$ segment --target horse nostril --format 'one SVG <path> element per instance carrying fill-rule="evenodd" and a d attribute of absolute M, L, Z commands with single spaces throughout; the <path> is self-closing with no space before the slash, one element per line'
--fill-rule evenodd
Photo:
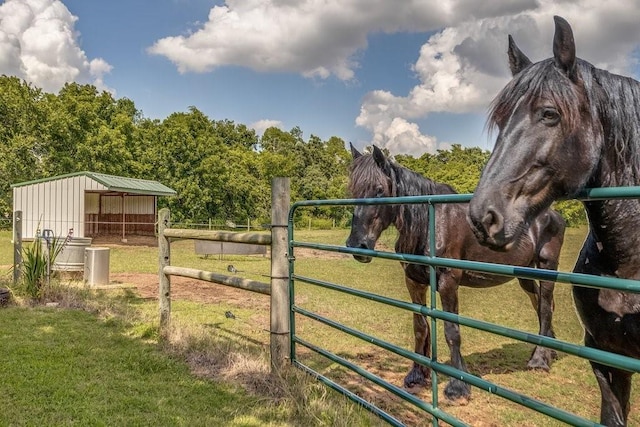
<path fill-rule="evenodd" d="M 482 223 L 486 231 L 488 236 L 494 239 L 499 234 L 503 233 L 504 224 L 504 220 L 502 215 L 492 208 L 489 208 L 486 213 L 482 220 Z"/>

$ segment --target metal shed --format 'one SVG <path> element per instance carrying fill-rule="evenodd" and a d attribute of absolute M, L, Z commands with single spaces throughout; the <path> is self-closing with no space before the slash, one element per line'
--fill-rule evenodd
<path fill-rule="evenodd" d="M 123 177 L 84 171 L 37 180 L 13 184 L 13 211 L 22 211 L 22 238 L 27 239 L 34 239 L 37 230 L 51 229 L 56 236 L 66 236 L 71 229 L 74 237 L 91 237 L 106 235 L 121 235 L 123 240 L 129 235 L 154 235 L 158 196 L 172 196 L 176 194 L 174 190 L 156 181 Z"/>

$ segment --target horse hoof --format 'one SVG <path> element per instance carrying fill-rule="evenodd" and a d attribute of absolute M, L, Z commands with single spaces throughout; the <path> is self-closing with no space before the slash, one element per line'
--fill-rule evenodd
<path fill-rule="evenodd" d="M 552 361 L 556 359 L 557 355 L 556 351 L 548 349 L 545 351 L 543 351 L 539 348 L 533 351 L 533 353 L 526 367 L 531 370 L 538 370 L 546 372 L 549 372 Z"/>
<path fill-rule="evenodd" d="M 471 393 L 470 386 L 462 381 L 456 380 L 451 380 L 447 385 L 444 390 L 444 394 L 447 400 L 451 402 L 452 404 L 462 406 L 466 405 L 469 401 Z"/>
<path fill-rule="evenodd" d="M 412 389 L 418 387 L 424 387 L 430 385 L 430 380 L 418 369 L 413 369 L 407 375 L 404 380 L 404 387 L 408 389 Z"/>
<path fill-rule="evenodd" d="M 542 361 L 529 361 L 528 365 L 527 363 L 527 367 L 529 370 L 540 371 L 548 372 L 550 371 L 550 367 L 549 366 L 546 362 Z"/>

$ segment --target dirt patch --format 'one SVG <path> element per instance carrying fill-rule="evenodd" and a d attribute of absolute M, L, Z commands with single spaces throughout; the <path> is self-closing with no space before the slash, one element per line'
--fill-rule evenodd
<path fill-rule="evenodd" d="M 249 306 L 269 310 L 269 298 L 262 295 L 208 282 L 177 276 L 171 276 L 171 298 L 176 299 L 207 303 L 215 303 L 224 302 L 236 305 Z M 110 273 L 110 280 L 111 284 L 120 284 L 135 288 L 140 297 L 146 299 L 158 299 L 159 283 L 159 278 L 157 274 L 129 273 Z"/>

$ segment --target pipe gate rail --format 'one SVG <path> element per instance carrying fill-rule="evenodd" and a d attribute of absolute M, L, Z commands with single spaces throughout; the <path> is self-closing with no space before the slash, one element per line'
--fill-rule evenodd
<path fill-rule="evenodd" d="M 436 307 L 436 267 L 449 267 L 507 276 L 547 280 L 584 286 L 640 293 L 640 281 L 539 269 L 426 256 L 363 249 L 298 241 L 294 239 L 293 217 L 297 208 L 320 206 L 336 206 L 410 204 L 427 204 L 429 211 L 429 254 L 435 254 L 435 205 L 441 203 L 465 203 L 470 201 L 472 194 L 443 195 L 356 199 L 316 200 L 296 202 L 290 207 L 288 221 L 288 249 L 290 284 L 291 361 L 293 365 L 311 374 L 330 387 L 342 393 L 393 425 L 404 425 L 401 421 L 300 361 L 295 353 L 298 344 L 362 376 L 433 416 L 433 425 L 438 427 L 440 419 L 454 426 L 462 426 L 466 424 L 440 409 L 438 402 L 438 387 L 437 372 L 457 378 L 476 387 L 556 419 L 575 426 L 593 426 L 598 424 L 536 399 L 513 391 L 476 376 L 437 361 L 437 320 L 444 320 L 532 344 L 540 345 L 572 355 L 633 372 L 640 372 L 640 360 L 510 328 L 442 311 Z M 295 248 L 304 248 L 355 255 L 361 255 L 424 265 L 430 268 L 430 307 L 422 306 L 351 288 L 345 286 L 295 274 Z M 385 304 L 430 317 L 432 357 L 422 356 L 309 311 L 295 304 L 295 285 L 296 281 Z M 297 335 L 295 327 L 296 315 L 307 317 L 342 332 L 424 365 L 432 370 L 432 402 L 426 402 L 337 355 L 306 341 Z M 579 194 L 579 200 L 591 200 L 640 198 L 640 187 L 590 188 Z"/>

